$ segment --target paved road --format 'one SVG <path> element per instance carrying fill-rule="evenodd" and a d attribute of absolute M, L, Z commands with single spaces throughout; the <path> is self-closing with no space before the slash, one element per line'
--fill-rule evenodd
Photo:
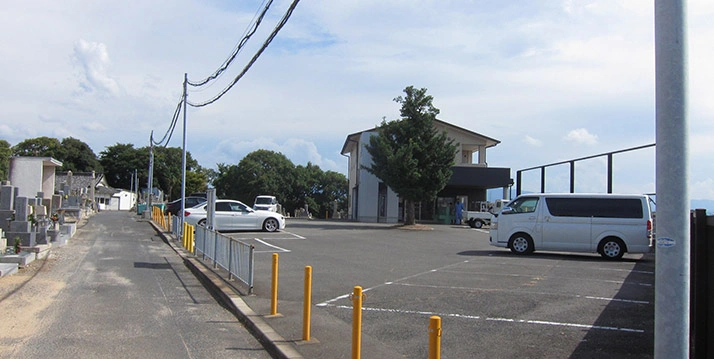
<path fill-rule="evenodd" d="M 271 358 L 259 342 L 241 325 L 233 315 L 221 307 L 186 267 L 174 251 L 157 236 L 153 228 L 132 213 L 105 211 L 92 216 L 66 247 L 54 248 L 48 260 L 35 263 L 29 271 L 0 279 L 0 306 L 3 312 L 0 327 L 0 358 L 265 358 Z"/>
<path fill-rule="evenodd" d="M 442 358 L 649 358 L 653 356 L 654 298 L 654 255 L 627 255 L 623 261 L 605 261 L 595 254 L 539 253 L 529 256 L 515 256 L 507 250 L 488 246 L 488 231 L 458 226 L 438 225 L 431 231 L 404 231 L 389 225 L 290 220 L 286 231 L 280 233 L 240 232 L 229 234 L 256 246 L 255 295 L 243 298 L 257 313 L 269 314 L 272 253 L 279 253 L 279 317 L 267 320 L 285 339 L 297 343 L 297 350 L 307 358 L 349 358 L 351 351 L 352 302 L 347 296 L 356 285 L 364 287 L 366 296 L 363 306 L 362 355 L 366 358 L 427 358 L 429 316 L 438 315 L 443 319 Z M 311 332 L 314 342 L 301 344 L 304 268 L 307 264 L 313 267 L 313 316 Z"/>

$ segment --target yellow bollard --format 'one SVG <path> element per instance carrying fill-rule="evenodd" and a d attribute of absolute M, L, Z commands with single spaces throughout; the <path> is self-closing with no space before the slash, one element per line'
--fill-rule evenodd
<path fill-rule="evenodd" d="M 190 252 L 193 253 L 194 253 L 195 243 L 195 228 L 193 225 L 189 225 L 190 229 L 189 234 L 190 232 Z"/>
<path fill-rule="evenodd" d="M 302 341 L 310 341 L 310 320 L 311 312 L 312 272 L 312 266 L 305 266 L 304 283 L 304 302 L 303 325 L 303 334 Z"/>
<path fill-rule="evenodd" d="M 441 318 L 438 316 L 431 316 L 429 324 L 429 359 L 440 359 L 441 330 Z"/>
<path fill-rule="evenodd" d="M 363 298 L 362 291 L 362 287 L 358 286 L 354 286 L 354 292 L 352 296 L 353 304 L 353 318 L 352 341 L 352 359 L 360 359 L 361 355 L 361 333 L 362 311 L 362 304 Z"/>
<path fill-rule="evenodd" d="M 272 270 L 271 293 L 271 304 L 270 315 L 277 315 L 278 288 L 278 271 L 279 257 L 278 253 L 272 253 Z"/>
<path fill-rule="evenodd" d="M 188 228 L 189 224 L 188 223 L 184 223 L 183 226 L 183 236 L 181 236 L 181 238 L 183 241 L 183 246 L 185 249 L 188 245 Z"/>

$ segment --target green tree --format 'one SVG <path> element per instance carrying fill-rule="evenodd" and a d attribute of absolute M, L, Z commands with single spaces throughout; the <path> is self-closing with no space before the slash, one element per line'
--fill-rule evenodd
<path fill-rule="evenodd" d="M 267 150 L 258 150 L 250 153 L 240 161 L 238 165 L 218 164 L 217 174 L 212 183 L 216 190 L 217 197 L 236 199 L 250 205 L 256 196 L 263 194 L 276 196 L 286 212 L 290 213 L 307 204 L 312 215 L 316 217 L 323 217 L 327 211 L 332 211 L 336 199 L 340 209 L 346 208 L 348 182 L 346 177 L 339 173 L 330 171 L 324 172 L 317 166 L 309 163 L 305 166 L 296 166 L 283 154 Z"/>
<path fill-rule="evenodd" d="M 319 193 L 317 196 L 317 202 L 321 204 L 322 212 L 328 211 L 332 213 L 334 209 L 334 203 L 337 202 L 337 210 L 346 209 L 347 207 L 348 193 L 348 179 L 344 174 L 332 171 L 328 171 L 323 173 L 322 177 L 320 181 Z"/>
<path fill-rule="evenodd" d="M 295 204 L 295 208 L 301 207 L 307 204 L 309 210 L 314 217 L 325 218 L 334 210 L 334 204 L 336 200 L 338 205 L 338 210 L 346 208 L 348 182 L 346 177 L 339 173 L 332 171 L 323 172 L 319 166 L 309 163 L 305 166 L 297 166 L 295 170 L 295 181 L 293 189 L 293 201 Z"/>
<path fill-rule="evenodd" d="M 154 185 L 158 188 L 162 189 L 166 194 L 167 198 L 176 199 L 181 198 L 182 165 L 183 161 L 182 156 L 182 149 L 178 147 L 154 147 Z M 207 184 L 207 178 L 196 161 L 188 151 L 186 154 L 186 194 L 205 191 Z M 149 152 L 148 147 L 141 149 Z"/>
<path fill-rule="evenodd" d="M 60 160 L 61 144 L 58 139 L 43 136 L 31 139 L 27 139 L 19 143 L 13 147 L 13 156 L 44 157 L 51 157 Z"/>
<path fill-rule="evenodd" d="M 87 144 L 80 140 L 70 137 L 65 138 L 60 142 L 57 138 L 43 137 L 38 137 L 25 140 L 14 146 L 12 150 L 14 156 L 45 157 L 52 157 L 62 162 L 61 171 L 85 172 L 97 171 L 95 172 L 101 172 L 102 168 L 96 155 L 93 151 Z"/>
<path fill-rule="evenodd" d="M 426 88 L 418 89 L 410 86 L 404 89 L 405 97 L 399 96 L 393 100 L 401 105 L 401 119 L 388 122 L 384 121 L 377 129 L 377 135 L 371 137 L 366 148 L 372 158 L 372 164 L 365 168 L 397 193 L 405 201 L 405 225 L 415 224 L 414 206 L 415 202 L 433 199 L 445 186 L 452 174 L 451 168 L 454 164 L 454 158 L 457 148 L 453 140 L 448 138 L 446 132 L 438 133 L 433 123 L 440 111 L 432 105 L 433 97 L 426 94 Z"/>
<path fill-rule="evenodd" d="M 317 218 L 322 211 L 315 198 L 315 195 L 318 191 L 319 182 L 321 178 L 322 172 L 320 167 L 308 162 L 306 166 L 298 165 L 295 169 L 293 177 L 293 185 L 291 195 L 287 202 L 290 204 L 291 211 L 297 208 L 303 208 L 306 204 L 310 213 Z"/>
<path fill-rule="evenodd" d="M 285 206 L 292 206 L 290 195 L 293 185 L 293 179 L 295 166 L 286 156 L 281 153 L 262 149 L 250 153 L 243 158 L 238 164 L 238 168 L 236 182 L 237 187 L 236 192 L 238 199 L 251 204 L 256 195 L 266 194 L 276 196 L 281 203 Z"/>
<path fill-rule="evenodd" d="M 128 189 L 131 187 L 132 179 L 136 170 L 139 181 L 145 189 L 148 185 L 146 179 L 148 178 L 149 156 L 148 150 L 142 151 L 135 148 L 133 144 L 122 144 L 118 143 L 108 147 L 100 153 L 100 163 L 104 170 L 104 175 L 110 187 Z"/>
<path fill-rule="evenodd" d="M 150 156 L 151 150 L 148 146 L 136 149 L 132 144 L 117 144 L 108 148 L 100 153 L 100 162 L 104 169 L 105 176 L 109 185 L 116 188 L 130 188 L 135 169 L 139 178 L 140 185 L 144 188 L 148 188 L 148 180 Z M 182 149 L 175 147 L 154 147 L 153 176 L 152 186 L 163 191 L 167 199 L 173 199 L 180 198 L 181 194 L 182 166 Z M 186 193 L 206 191 L 207 183 L 206 173 L 187 151 L 186 158 Z"/>
<path fill-rule="evenodd" d="M 0 180 L 8 180 L 9 172 L 9 160 L 12 155 L 12 147 L 8 141 L 0 139 Z"/>
<path fill-rule="evenodd" d="M 212 183 L 215 189 L 217 198 L 239 199 L 238 187 L 236 181 L 238 177 L 238 172 L 239 170 L 237 165 L 229 165 L 222 163 L 217 163 L 217 174 Z"/>
<path fill-rule="evenodd" d="M 102 168 L 96 155 L 90 147 L 85 143 L 77 139 L 68 136 L 61 141 L 61 147 L 59 153 L 56 154 L 58 160 L 62 161 L 63 165 L 61 168 L 62 171 L 85 172 L 89 172 L 94 171 L 98 173 L 102 173 Z"/>

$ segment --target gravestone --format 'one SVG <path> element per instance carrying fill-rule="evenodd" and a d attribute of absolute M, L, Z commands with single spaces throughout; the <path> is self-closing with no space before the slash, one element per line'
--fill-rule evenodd
<path fill-rule="evenodd" d="M 36 203 L 36 200 L 25 197 L 17 197 L 15 200 L 15 213 L 14 220 L 10 222 L 10 227 L 6 234 L 9 242 L 14 244 L 16 238 L 19 238 L 22 246 L 35 246 L 36 242 L 36 234 L 33 229 L 33 224 L 30 218 L 30 202 Z"/>
<path fill-rule="evenodd" d="M 10 228 L 10 224 L 9 224 L 13 217 L 15 212 L 14 210 L 15 188 L 9 185 L 3 185 L 0 189 L 0 228 L 4 232 L 8 232 Z"/>

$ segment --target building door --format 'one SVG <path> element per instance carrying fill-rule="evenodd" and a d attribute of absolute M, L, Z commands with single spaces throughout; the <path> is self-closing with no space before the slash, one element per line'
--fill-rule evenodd
<path fill-rule="evenodd" d="M 378 222 L 387 222 L 387 186 L 382 182 L 380 181 L 378 191 Z"/>

